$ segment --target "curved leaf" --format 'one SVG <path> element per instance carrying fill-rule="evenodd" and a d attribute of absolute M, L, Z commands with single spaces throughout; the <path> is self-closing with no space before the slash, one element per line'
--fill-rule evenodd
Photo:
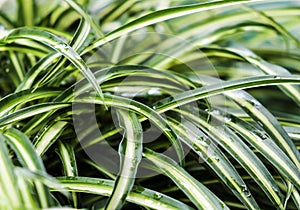
<path fill-rule="evenodd" d="M 172 179 L 175 184 L 185 193 L 198 209 L 230 209 L 208 189 L 194 178 L 182 168 L 173 160 L 163 155 L 146 148 L 144 151 L 144 156 L 159 168 L 159 170 L 171 179 Z"/>
<path fill-rule="evenodd" d="M 131 190 L 133 186 L 138 166 L 142 158 L 142 142 L 143 138 L 142 133 L 142 127 L 135 114 L 131 112 L 127 113 L 128 112 L 121 110 L 117 111 L 121 127 L 124 128 L 125 135 L 121 142 L 119 146 L 119 152 L 121 165 L 120 166 L 120 171 L 115 182 L 114 190 L 106 206 L 106 209 L 121 209 L 124 203 L 126 198 Z"/>
<path fill-rule="evenodd" d="M 164 195 L 155 191 L 138 186 L 135 186 L 131 192 L 128 195 L 126 200 L 129 202 L 135 203 L 139 205 L 145 206 L 154 209 L 164 209 L 168 210 L 183 209 L 183 210 L 188 209 L 193 209 L 185 204 L 166 195 Z M 106 196 L 110 196 L 113 190 L 114 181 L 110 180 L 96 178 L 82 177 L 58 177 L 58 179 L 62 184 L 66 188 L 70 191 L 77 192 L 82 192 L 96 194 Z"/>

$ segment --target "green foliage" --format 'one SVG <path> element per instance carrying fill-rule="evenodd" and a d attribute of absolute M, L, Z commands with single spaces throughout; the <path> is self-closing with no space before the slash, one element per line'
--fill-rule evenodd
<path fill-rule="evenodd" d="M 299 2 L 288 0 L 241 0 L 199 1 L 153 0 L 149 1 L 127 0 L 59 0 L 53 1 L 25 0 L 0 2 L 0 168 L 0 209 L 47 209 L 64 207 L 74 209 L 300 209 L 300 128 L 299 107 L 300 103 Z"/>

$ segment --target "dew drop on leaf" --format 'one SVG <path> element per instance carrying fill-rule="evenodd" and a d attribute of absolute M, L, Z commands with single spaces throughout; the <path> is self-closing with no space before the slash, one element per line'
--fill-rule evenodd
<path fill-rule="evenodd" d="M 100 185 L 101 185 L 105 182 L 102 180 L 101 180 L 96 183 Z"/>
<path fill-rule="evenodd" d="M 194 143 L 193 148 L 196 152 L 200 151 L 199 147 L 195 144 Z"/>
<path fill-rule="evenodd" d="M 158 200 L 162 198 L 162 194 L 157 192 L 154 194 L 154 199 Z"/>
<path fill-rule="evenodd" d="M 140 186 L 136 186 L 134 189 L 136 192 L 141 193 L 145 190 L 144 188 Z"/>
<path fill-rule="evenodd" d="M 242 187 L 241 185 L 243 193 L 247 196 L 245 197 L 250 197 L 251 195 L 251 194 L 248 189 L 246 185 L 242 185 Z"/>
<path fill-rule="evenodd" d="M 148 95 L 152 95 L 157 96 L 155 95 L 160 95 L 161 93 L 159 89 L 160 88 L 150 88 L 147 93 Z"/>
<path fill-rule="evenodd" d="M 227 123 L 231 122 L 231 118 L 227 116 L 224 118 L 225 122 L 226 123 Z"/>
<path fill-rule="evenodd" d="M 168 128 L 166 128 L 165 127 L 164 132 L 170 132 L 172 130 Z"/>

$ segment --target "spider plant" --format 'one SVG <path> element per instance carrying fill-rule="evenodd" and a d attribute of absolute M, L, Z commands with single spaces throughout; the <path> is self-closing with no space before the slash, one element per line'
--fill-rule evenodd
<path fill-rule="evenodd" d="M 21 0 L 0 2 L 0 81 L 0 209 L 53 209 L 57 208 L 76 209 L 300 209 L 300 120 L 299 116 L 300 94 L 299 14 L 300 10 L 299 1 L 283 0 L 221 0 L 213 1 L 181 0 L 149 1 L 127 0 L 59 0 L 53 1 Z"/>

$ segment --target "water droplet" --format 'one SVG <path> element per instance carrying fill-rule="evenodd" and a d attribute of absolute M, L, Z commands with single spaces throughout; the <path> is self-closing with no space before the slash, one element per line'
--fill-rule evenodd
<path fill-rule="evenodd" d="M 9 67 L 8 69 L 7 67 L 5 70 L 6 73 L 9 73 L 10 71 Z"/>
<path fill-rule="evenodd" d="M 199 144 L 205 147 L 208 147 L 209 145 L 207 141 L 208 140 L 202 140 L 197 142 L 199 143 Z"/>
<path fill-rule="evenodd" d="M 136 186 L 134 189 L 135 192 L 142 193 L 145 189 L 144 188 L 140 186 Z"/>
<path fill-rule="evenodd" d="M 193 147 L 193 149 L 197 152 L 201 151 L 200 150 L 197 144 L 194 144 Z"/>
<path fill-rule="evenodd" d="M 154 199 L 158 200 L 162 198 L 163 197 L 161 193 L 156 192 L 153 197 L 154 197 Z"/>
<path fill-rule="evenodd" d="M 209 112 L 211 113 L 209 114 L 214 115 L 220 115 L 220 111 L 218 110 L 213 110 Z"/>
<path fill-rule="evenodd" d="M 96 183 L 100 185 L 101 185 L 105 182 L 102 180 L 101 180 Z"/>
<path fill-rule="evenodd" d="M 225 119 L 225 123 L 227 123 L 231 122 L 232 119 L 230 117 L 226 116 L 225 115 L 224 121 Z"/>
<path fill-rule="evenodd" d="M 21 127 L 20 124 L 17 124 L 15 127 L 18 129 Z"/>
<path fill-rule="evenodd" d="M 264 124 L 260 121 L 258 120 L 257 122 L 259 126 L 264 127 Z"/>
<path fill-rule="evenodd" d="M 115 86 L 114 88 L 114 92 L 118 92 L 119 91 L 119 87 Z"/>
<path fill-rule="evenodd" d="M 141 159 L 139 158 L 132 158 L 132 164 L 136 166 L 137 165 L 140 163 Z M 136 167 L 134 167 L 133 170 L 136 170 Z"/>
<path fill-rule="evenodd" d="M 170 132 L 172 130 L 168 128 L 166 128 L 165 127 L 164 132 Z"/>
<path fill-rule="evenodd" d="M 264 131 L 258 130 L 256 130 L 252 132 L 257 138 L 257 139 L 261 141 L 261 140 L 265 140 L 269 139 L 269 137 Z"/>
<path fill-rule="evenodd" d="M 68 48 L 68 45 L 64 44 L 58 44 L 60 45 L 55 45 L 54 48 L 62 51 L 68 50 L 69 46 Z"/>
<path fill-rule="evenodd" d="M 2 39 L 8 35 L 10 31 L 5 29 L 5 27 L 1 26 L 0 27 L 0 39 Z"/>
<path fill-rule="evenodd" d="M 155 95 L 160 95 L 161 93 L 159 88 L 150 88 L 147 93 L 148 95 L 152 95 L 157 96 Z"/>
<path fill-rule="evenodd" d="M 199 136 L 198 139 L 198 140 L 203 141 L 204 141 L 204 137 L 203 136 Z"/>
<path fill-rule="evenodd" d="M 214 156 L 209 157 L 217 162 L 221 161 L 220 160 L 220 158 L 218 156 L 214 155 Z"/>
<path fill-rule="evenodd" d="M 252 105 L 253 106 L 258 109 L 262 108 L 261 107 L 261 104 L 259 103 L 260 102 L 254 99 L 249 101 Z"/>
<path fill-rule="evenodd" d="M 67 179 L 70 180 L 76 180 L 76 177 L 72 176 L 68 176 Z"/>
<path fill-rule="evenodd" d="M 261 140 L 265 140 L 269 138 L 268 137 L 266 134 L 263 134 L 259 137 L 261 137 Z"/>
<path fill-rule="evenodd" d="M 242 187 L 242 189 L 243 193 L 247 196 L 245 197 L 250 197 L 251 195 L 251 194 L 248 190 L 247 186 L 245 185 L 240 186 Z"/>
<path fill-rule="evenodd" d="M 155 106 L 151 107 L 155 110 L 157 107 Z"/>

